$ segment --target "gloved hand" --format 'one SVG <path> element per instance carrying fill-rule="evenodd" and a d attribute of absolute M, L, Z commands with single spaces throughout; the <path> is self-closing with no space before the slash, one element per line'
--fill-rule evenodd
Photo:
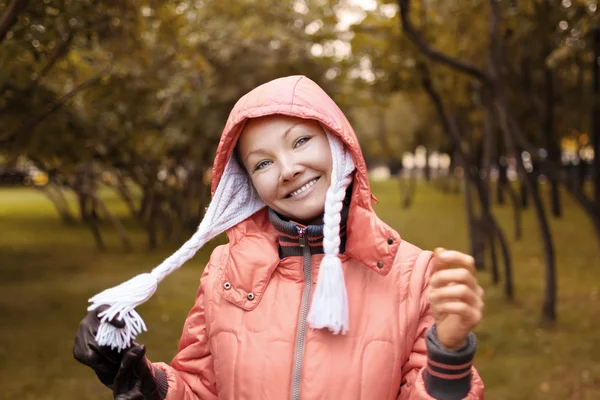
<path fill-rule="evenodd" d="M 73 353 L 76 360 L 92 368 L 102 383 L 112 389 L 113 384 L 119 370 L 125 351 L 119 353 L 118 351 L 105 346 L 101 346 L 96 342 L 95 337 L 100 324 L 99 314 L 108 308 L 108 306 L 102 306 L 95 310 L 90 311 L 81 322 L 75 338 Z M 109 322 L 116 327 L 120 328 L 124 327 L 124 321 L 113 320 Z"/>
<path fill-rule="evenodd" d="M 144 345 L 137 344 L 126 351 L 123 357 L 119 371 L 114 381 L 113 390 L 115 400 L 164 400 L 168 390 L 168 385 L 165 373 L 161 370 L 153 366 L 145 357 L 146 349 Z"/>
<path fill-rule="evenodd" d="M 146 350 L 144 345 L 133 343 L 131 347 L 119 353 L 118 351 L 105 346 L 100 346 L 95 339 L 96 334 L 100 324 L 99 314 L 109 306 L 104 306 L 89 312 L 81 322 L 75 338 L 73 353 L 76 360 L 92 368 L 102 383 L 114 391 L 115 400 L 136 400 L 140 399 L 157 400 L 163 400 L 168 390 L 168 383 L 165 373 L 161 370 L 152 366 L 145 356 Z M 111 324 L 118 328 L 124 327 L 124 322 L 112 319 Z"/>

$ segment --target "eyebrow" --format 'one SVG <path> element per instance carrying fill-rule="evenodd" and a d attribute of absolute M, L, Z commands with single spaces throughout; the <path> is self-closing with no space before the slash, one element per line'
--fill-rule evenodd
<path fill-rule="evenodd" d="M 284 139 L 288 136 L 291 131 L 298 126 L 301 125 L 305 124 L 305 121 L 303 121 L 295 124 L 288 128 L 283 134 Z M 249 156 L 255 153 L 267 153 L 266 149 L 261 148 L 253 150 L 246 155 L 246 163 L 248 160 Z"/>

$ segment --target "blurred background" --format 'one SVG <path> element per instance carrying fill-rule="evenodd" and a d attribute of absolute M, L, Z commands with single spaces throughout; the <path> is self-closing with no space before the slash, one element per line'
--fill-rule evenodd
<path fill-rule="evenodd" d="M 477 330 L 479 345 L 476 359 L 490 399 L 600 399 L 600 305 L 600 156 L 600 13 L 597 0 L 67 0 L 0 0 L 0 388 L 0 399 L 103 399 L 111 396 L 90 370 L 72 359 L 73 338 L 91 295 L 157 265 L 194 231 L 209 200 L 210 167 L 224 122 L 237 99 L 257 85 L 281 76 L 303 74 L 318 82 L 338 103 L 354 125 L 370 168 L 377 213 L 406 239 L 428 250 L 440 245 L 474 254 L 480 279 L 486 289 L 486 315 Z M 150 360 L 168 362 L 175 353 L 184 318 L 192 304 L 203 267 L 212 248 L 226 239 L 221 236 L 162 284 L 155 298 L 140 309 L 150 330 L 137 339 L 147 345 Z"/>

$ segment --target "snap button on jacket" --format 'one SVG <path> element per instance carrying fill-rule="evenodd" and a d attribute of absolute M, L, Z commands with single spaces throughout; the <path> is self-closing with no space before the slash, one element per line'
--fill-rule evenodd
<path fill-rule="evenodd" d="M 379 219 L 372 208 L 374 197 L 371 193 L 364 159 L 355 134 L 344 114 L 327 94 L 307 77 L 291 76 L 270 82 L 255 89 L 240 99 L 230 114 L 218 147 L 213 169 L 212 193 L 216 187 L 247 119 L 274 114 L 281 114 L 318 121 L 326 129 L 339 136 L 351 151 L 356 167 L 348 216 L 345 253 L 341 255 L 349 302 L 350 328 L 346 335 L 334 335 L 326 330 L 314 330 L 307 326 L 301 366 L 300 400 L 431 399 L 424 386 L 422 372 L 428 361 L 424 333 L 434 323 L 425 295 L 430 274 L 431 252 L 422 250 L 401 239 L 399 234 Z M 278 233 L 270 222 L 267 209 L 263 209 L 227 232 L 229 243 L 216 248 L 202 274 L 195 303 L 185 322 L 177 354 L 170 364 L 154 363 L 167 374 L 169 388 L 166 400 L 218 399 L 277 400 L 290 399 L 302 294 L 305 283 L 302 255 L 280 259 Z M 483 399 L 483 383 L 474 367 L 468 399 Z M 322 254 L 310 255 L 314 290 Z"/>

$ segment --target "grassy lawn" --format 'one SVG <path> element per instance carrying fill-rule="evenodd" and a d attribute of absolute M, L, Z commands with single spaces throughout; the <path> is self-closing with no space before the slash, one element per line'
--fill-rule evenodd
<path fill-rule="evenodd" d="M 102 254 L 95 251 L 91 233 L 82 226 L 68 227 L 61 224 L 52 207 L 41 192 L 31 189 L 0 189 L 0 399 L 105 399 L 111 396 L 97 380 L 92 371 L 76 362 L 72 356 L 73 338 L 91 295 L 156 265 L 174 249 L 164 249 L 151 254 L 145 251 L 143 233 L 128 222 L 128 227 L 136 248 L 136 253 L 128 254 L 121 252 L 117 237 L 106 224 L 103 228 L 108 251 Z M 559 284 L 558 323 L 553 329 L 542 329 L 539 325 L 543 285 L 543 263 L 537 228 L 532 211 L 524 213 L 525 238 L 516 243 L 512 235 L 512 212 L 509 206 L 498 207 L 493 211 L 511 239 L 517 301 L 509 305 L 503 300 L 502 288 L 490 285 L 488 273 L 482 271 L 480 278 L 486 289 L 487 308 L 484 321 L 477 331 L 479 346 L 476 362 L 486 384 L 486 399 L 600 399 L 600 347 L 598 343 L 600 328 L 600 254 L 593 230 L 582 213 L 569 199 L 565 199 L 565 218 L 552 223 L 557 255 Z M 376 210 L 383 219 L 398 230 L 404 239 L 429 249 L 439 246 L 468 251 L 462 196 L 443 194 L 424 184 L 419 185 L 414 206 L 408 210 L 400 210 L 397 183 L 386 182 L 374 184 L 374 192 L 381 201 Z M 162 283 L 152 301 L 139 309 L 151 331 L 141 336 L 139 341 L 147 344 L 149 359 L 168 361 L 174 355 L 184 319 L 193 301 L 202 268 L 217 241 L 208 246 L 182 269 Z M 126 210 L 116 198 L 107 195 L 108 204 L 118 215 L 126 216 Z"/>

